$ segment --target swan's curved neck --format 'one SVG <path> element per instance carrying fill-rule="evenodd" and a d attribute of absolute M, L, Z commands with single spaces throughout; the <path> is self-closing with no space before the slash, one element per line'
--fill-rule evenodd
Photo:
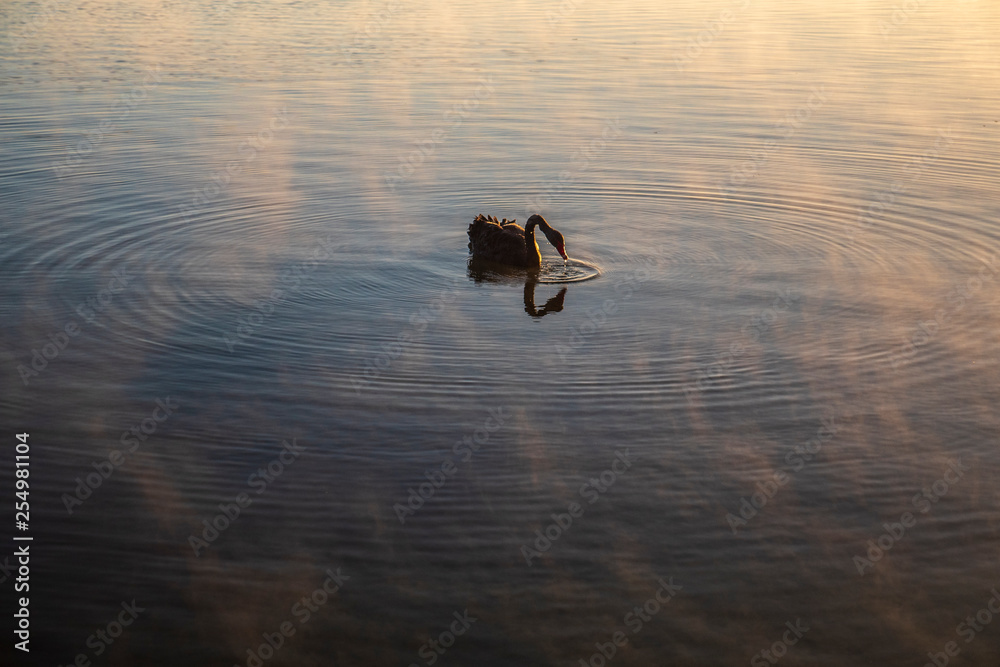
<path fill-rule="evenodd" d="M 524 236 L 525 240 L 525 246 L 528 263 L 529 268 L 540 268 L 541 264 L 541 255 L 534 234 L 536 224 L 540 224 L 533 220 L 526 224 Z"/>

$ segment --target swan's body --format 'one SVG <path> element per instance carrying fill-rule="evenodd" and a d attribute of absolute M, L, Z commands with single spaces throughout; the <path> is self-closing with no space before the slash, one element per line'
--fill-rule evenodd
<path fill-rule="evenodd" d="M 541 265 L 541 255 L 534 234 L 535 226 L 539 227 L 552 245 L 557 249 L 564 260 L 569 258 L 565 252 L 565 243 L 561 233 L 553 228 L 539 215 L 531 215 L 523 229 L 513 220 L 498 221 L 495 217 L 484 216 L 479 214 L 467 229 L 470 240 L 469 246 L 474 258 L 503 264 L 531 269 L 539 269 Z"/>

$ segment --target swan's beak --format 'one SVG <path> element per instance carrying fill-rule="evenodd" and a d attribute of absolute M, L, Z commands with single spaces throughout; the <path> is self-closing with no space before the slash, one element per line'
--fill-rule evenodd
<path fill-rule="evenodd" d="M 561 245 L 557 246 L 558 253 L 559 252 L 563 259 L 568 261 L 568 256 L 565 251 L 564 245 Z"/>

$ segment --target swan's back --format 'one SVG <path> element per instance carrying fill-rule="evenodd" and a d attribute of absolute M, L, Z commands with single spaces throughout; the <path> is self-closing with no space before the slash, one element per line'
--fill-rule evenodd
<path fill-rule="evenodd" d="M 520 266 L 527 266 L 527 256 L 524 237 L 524 229 L 513 220 L 509 221 L 505 219 L 498 221 L 495 217 L 479 214 L 469 226 L 468 233 L 470 241 L 469 246 L 474 258 Z"/>

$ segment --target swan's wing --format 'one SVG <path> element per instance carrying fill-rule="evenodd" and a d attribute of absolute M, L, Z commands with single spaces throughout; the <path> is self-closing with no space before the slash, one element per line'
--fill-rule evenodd
<path fill-rule="evenodd" d="M 513 263 L 521 262 L 525 253 L 524 246 L 524 230 L 519 226 L 513 223 L 502 227 L 498 222 L 494 222 L 487 217 L 479 215 L 469 227 L 470 248 L 475 256 L 494 261 Z"/>

